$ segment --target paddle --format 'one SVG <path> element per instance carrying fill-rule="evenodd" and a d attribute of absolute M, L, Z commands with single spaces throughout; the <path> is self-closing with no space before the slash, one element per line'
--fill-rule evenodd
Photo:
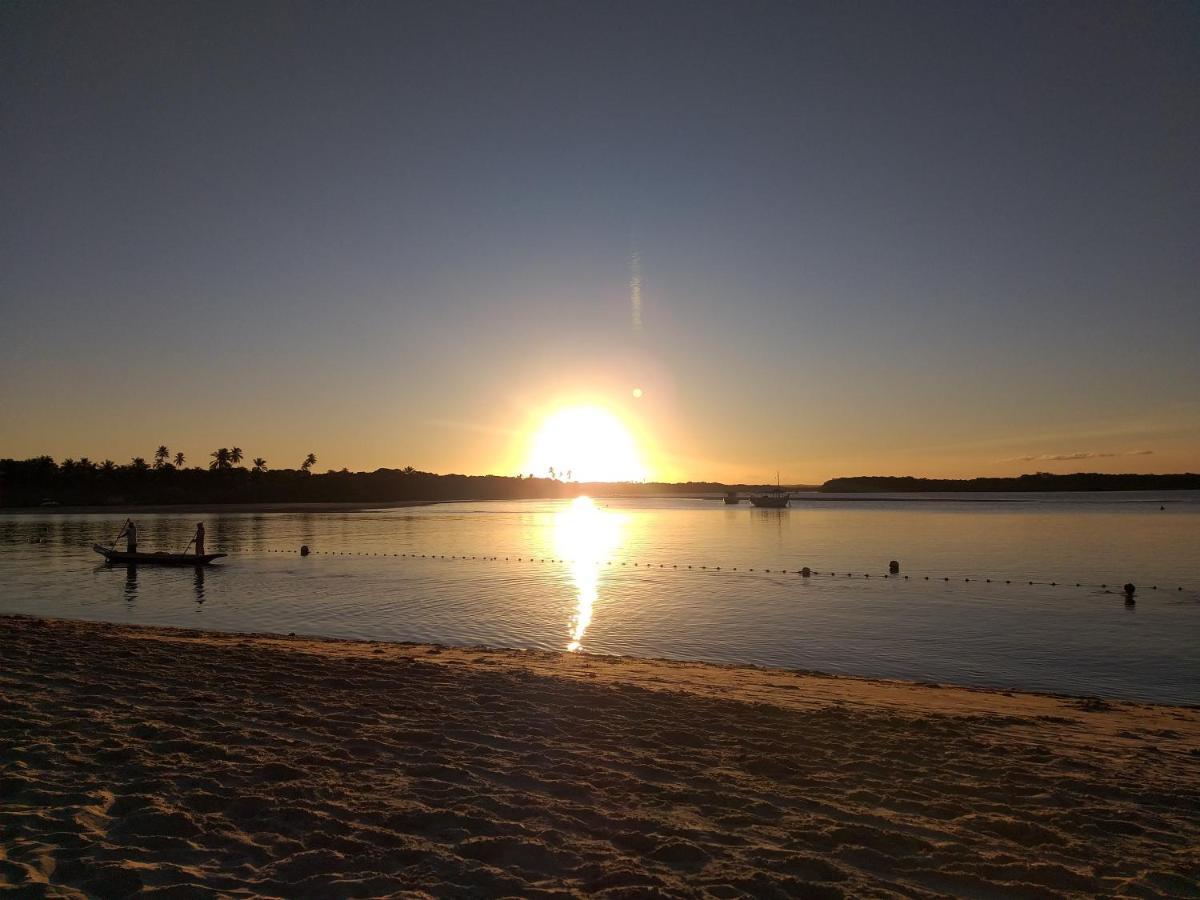
<path fill-rule="evenodd" d="M 113 540 L 110 546 L 110 551 L 115 549 L 115 543 L 124 535 L 125 531 L 124 525 L 122 529 L 118 534 Z M 127 520 L 127 524 L 129 520 Z"/>

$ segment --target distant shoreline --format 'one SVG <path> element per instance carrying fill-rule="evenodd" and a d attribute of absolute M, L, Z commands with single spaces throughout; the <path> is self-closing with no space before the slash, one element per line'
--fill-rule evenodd
<path fill-rule="evenodd" d="M 711 497 L 729 493 L 772 493 L 778 490 L 844 499 L 847 494 L 874 498 L 881 494 L 900 495 L 962 493 L 1054 493 L 1200 490 L 1200 474 L 1113 474 L 1081 472 L 1063 475 L 1042 472 L 1002 478 L 944 479 L 876 475 L 833 478 L 822 484 L 729 484 L 711 481 L 659 482 L 581 482 L 537 477 L 442 475 L 410 469 L 379 469 L 373 472 L 332 471 L 314 475 L 306 469 L 248 470 L 239 466 L 180 469 L 166 462 L 151 467 L 140 457 L 128 465 L 96 464 L 88 460 L 64 460 L 60 465 L 48 456 L 25 460 L 0 459 L 0 505 L 5 509 L 38 509 L 89 513 L 127 510 L 197 512 L 225 509 L 252 511 L 347 511 L 453 501 L 570 499 L 583 493 L 594 498 L 643 497 Z M 61 506 L 42 506 L 45 501 L 56 501 Z"/>
<path fill-rule="evenodd" d="M 721 493 L 693 494 L 599 494 L 582 492 L 578 495 L 536 498 L 471 498 L 345 502 L 293 502 L 154 504 L 0 507 L 0 516 L 39 514 L 47 515 L 162 514 L 174 513 L 207 515 L 225 513 L 331 513 L 360 512 L 459 503 L 548 502 L 572 499 L 576 496 L 589 496 L 597 500 L 688 500 L 715 502 L 722 499 Z M 1179 503 L 1179 498 L 1158 495 L 1168 490 L 1048 491 L 1004 492 L 1014 494 L 1028 493 L 1027 497 L 998 496 L 996 491 L 915 492 L 926 496 L 888 496 L 881 493 L 863 492 L 840 496 L 820 496 L 815 490 L 791 491 L 793 503 L 821 503 L 828 504 L 851 503 L 953 503 L 962 504 L 985 503 L 1034 503 L 1043 501 L 1046 494 L 1055 494 L 1054 500 L 1063 500 L 1082 493 L 1116 495 L 1135 493 L 1152 493 L 1156 495 L 1130 501 L 1144 503 Z M 952 493 L 973 493 L 973 497 L 947 496 Z M 739 508 L 750 509 L 747 502 Z"/>
<path fill-rule="evenodd" d="M 192 513 L 197 514 L 210 514 L 228 512 L 242 513 L 353 512 L 380 509 L 426 506 L 455 501 L 433 500 L 403 500 L 376 502 L 298 502 L 294 503 L 278 502 L 247 503 L 155 504 L 140 505 L 42 506 L 0 508 L 0 515 L 7 515 L 36 513 L 60 515 Z"/>
<path fill-rule="evenodd" d="M 851 503 L 857 502 L 904 503 L 1026 503 L 1039 502 L 1044 494 L 1055 494 L 1054 500 L 1065 499 L 1082 493 L 1123 494 L 1131 493 L 1135 491 L 1101 491 L 1061 491 L 999 492 L 989 491 L 937 492 L 933 491 L 927 492 L 930 496 L 910 497 L 881 496 L 877 494 L 863 493 L 853 496 L 793 497 L 793 502 Z M 1175 498 L 1154 496 L 1129 502 L 1158 503 L 1180 502 Z M 1000 493 L 1026 493 L 1032 495 L 1028 497 L 1017 497 L 995 496 Z M 975 493 L 977 497 L 944 496 L 945 493 Z M 1147 493 L 1158 493 L 1153 491 L 1143 491 Z"/>
<path fill-rule="evenodd" d="M 1156 475 L 1128 473 L 1115 474 L 1082 472 L 1069 474 L 1056 474 L 1041 472 L 1013 477 L 980 477 L 968 479 L 939 479 L 908 476 L 863 476 L 841 477 L 828 480 L 819 489 L 826 493 L 907 493 L 976 492 L 983 493 L 1050 492 L 1059 493 L 1117 491 L 1164 491 L 1200 489 L 1200 474 L 1186 473 Z"/>

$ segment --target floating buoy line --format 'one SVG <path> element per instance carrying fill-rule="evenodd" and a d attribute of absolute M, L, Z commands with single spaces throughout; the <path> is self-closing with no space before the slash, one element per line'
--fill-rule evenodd
<path fill-rule="evenodd" d="M 855 578 L 921 582 L 967 583 L 1086 588 L 1124 594 L 1127 600 L 1131 600 L 1138 588 L 1130 584 L 1100 583 L 1081 581 L 1034 580 L 1009 578 L 941 576 L 900 574 L 898 562 L 892 561 L 884 573 L 817 570 L 806 566 L 793 569 L 710 565 L 630 562 L 618 560 L 594 561 L 588 560 L 589 564 L 607 568 L 629 568 L 650 570 L 766 574 L 831 579 Z M 287 555 L 310 556 L 387 558 L 510 563 L 561 564 L 572 565 L 577 561 L 554 557 L 481 555 L 356 551 L 333 551 L 311 550 L 306 544 L 298 549 L 265 548 L 259 552 Z M 1159 591 L 1159 585 L 1151 585 L 1144 589 Z M 1175 586 L 1175 592 L 1184 592 L 1184 586 Z"/>

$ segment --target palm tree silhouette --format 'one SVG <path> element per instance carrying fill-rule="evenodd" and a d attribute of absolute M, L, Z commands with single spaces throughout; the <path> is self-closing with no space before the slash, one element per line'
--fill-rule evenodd
<path fill-rule="evenodd" d="M 169 450 L 166 445 L 160 445 L 155 452 L 154 457 L 154 468 L 161 468 L 165 464 L 169 457 Z"/>
<path fill-rule="evenodd" d="M 264 472 L 267 468 L 267 464 L 264 458 L 259 457 L 253 460 L 253 467 L 252 471 L 259 472 Z"/>
<path fill-rule="evenodd" d="M 185 456 L 183 452 L 176 452 L 174 459 L 174 463 L 177 468 L 182 468 L 185 462 Z"/>
<path fill-rule="evenodd" d="M 301 471 L 306 472 L 306 473 L 317 463 L 317 458 L 314 453 L 309 453 L 305 459 L 301 466 Z"/>
<path fill-rule="evenodd" d="M 236 446 L 229 451 L 229 459 L 232 464 L 235 465 L 239 464 L 243 458 L 243 452 L 240 447 L 236 447 Z"/>
<path fill-rule="evenodd" d="M 230 467 L 230 451 L 226 448 L 221 448 L 209 454 L 214 460 L 209 466 L 210 469 L 226 469 Z"/>

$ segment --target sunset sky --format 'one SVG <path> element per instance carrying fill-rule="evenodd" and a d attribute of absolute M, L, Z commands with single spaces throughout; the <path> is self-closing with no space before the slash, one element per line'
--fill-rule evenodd
<path fill-rule="evenodd" d="M 320 469 L 416 466 L 429 471 L 516 474 L 545 461 L 533 447 L 545 419 L 582 406 L 624 431 L 648 478 L 808 482 L 851 474 L 1000 475 L 1035 471 L 1200 472 L 1200 5 L 1193 3 L 100 3 L 0 3 L 0 457 L 148 457 L 163 442 L 201 465 L 212 448 L 235 445 L 282 468 L 316 452 Z"/>

